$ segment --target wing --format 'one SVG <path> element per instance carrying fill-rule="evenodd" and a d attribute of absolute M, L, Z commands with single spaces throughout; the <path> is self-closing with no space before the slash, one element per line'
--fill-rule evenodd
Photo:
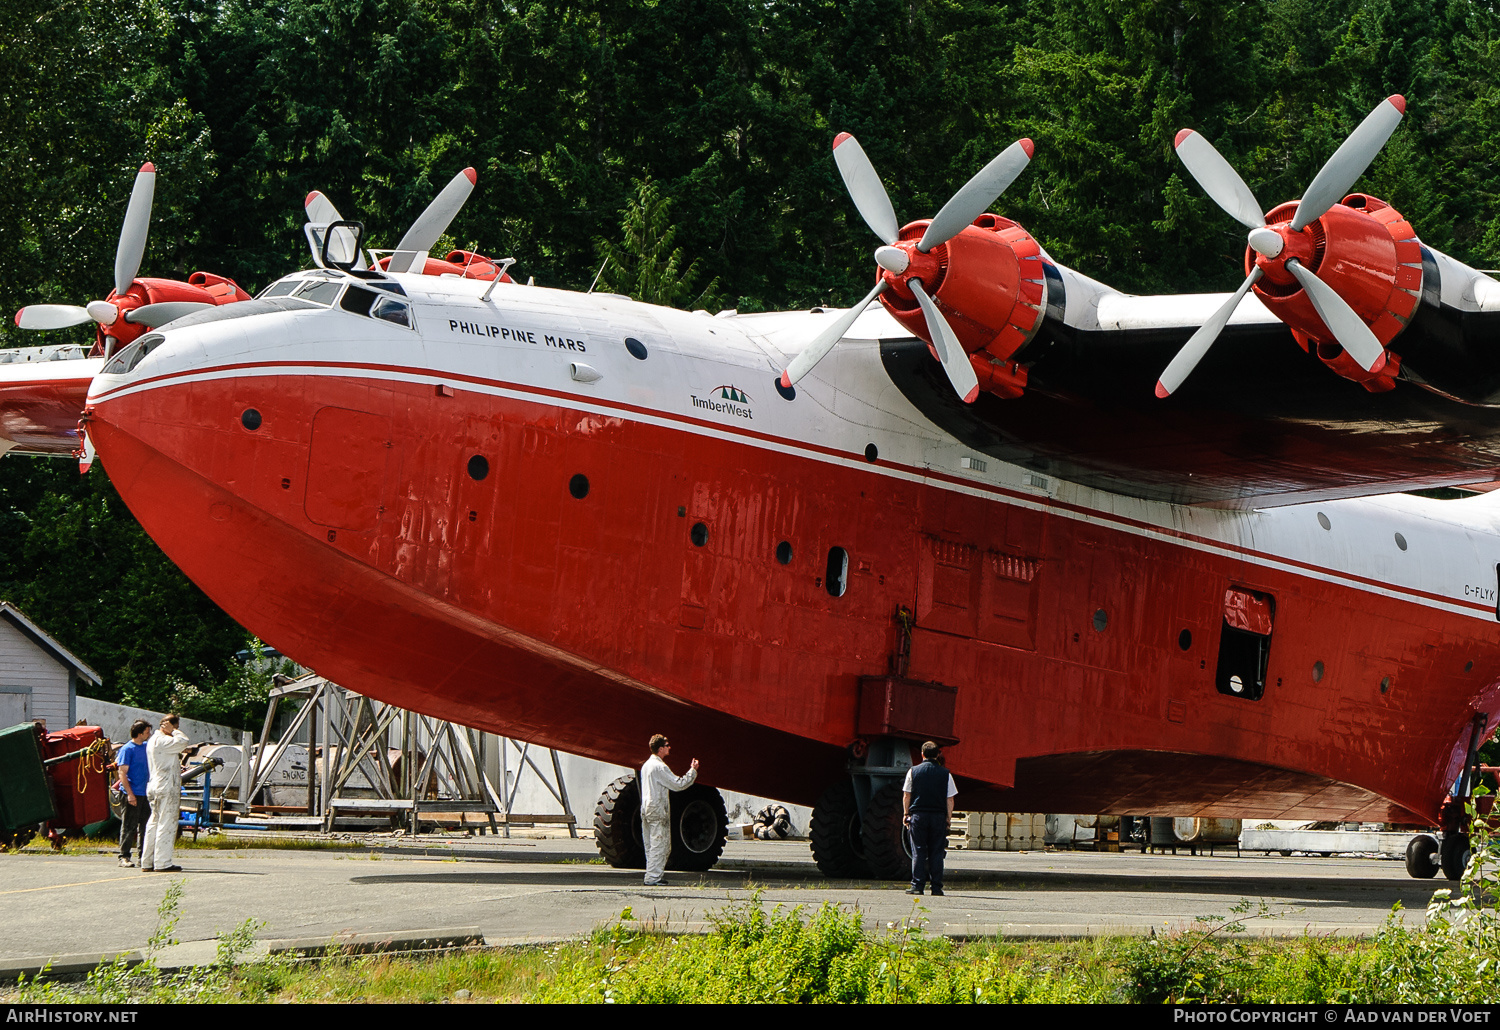
<path fill-rule="evenodd" d="M 78 426 L 91 380 L 104 364 L 104 358 L 76 358 L 56 360 L 39 355 L 58 353 L 57 348 L 29 348 L 21 350 L 0 351 L 0 355 L 16 355 L 8 363 L 0 364 L 0 452 L 69 457 L 80 445 Z"/>

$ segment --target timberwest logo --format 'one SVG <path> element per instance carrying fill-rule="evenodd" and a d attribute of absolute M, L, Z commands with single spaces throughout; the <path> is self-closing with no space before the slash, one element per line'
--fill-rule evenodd
<path fill-rule="evenodd" d="M 754 419 L 750 406 L 751 400 L 745 392 L 733 385 L 721 385 L 713 388 L 708 397 L 689 396 L 694 407 L 731 417 L 747 419 Z"/>

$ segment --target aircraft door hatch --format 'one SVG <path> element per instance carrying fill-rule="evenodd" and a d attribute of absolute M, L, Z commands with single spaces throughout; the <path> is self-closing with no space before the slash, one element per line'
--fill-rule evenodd
<path fill-rule="evenodd" d="M 1260 700 L 1264 692 L 1273 630 L 1275 601 L 1272 595 L 1231 586 L 1225 592 L 1221 636 L 1215 680 L 1217 690 L 1222 694 L 1249 700 Z"/>

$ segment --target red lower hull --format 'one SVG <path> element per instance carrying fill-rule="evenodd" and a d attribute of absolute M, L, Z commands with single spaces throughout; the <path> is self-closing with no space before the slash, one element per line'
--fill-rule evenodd
<path fill-rule="evenodd" d="M 1071 516 L 1058 505 L 973 496 L 859 467 L 788 456 L 737 440 L 568 409 L 545 398 L 517 399 L 409 382 L 319 375 L 213 379 L 109 398 L 95 407 L 90 433 L 121 495 L 169 556 L 223 608 L 268 642 L 337 681 L 385 700 L 507 735 L 621 764 L 637 764 L 651 732 L 669 732 L 680 755 L 701 757 L 708 783 L 809 804 L 844 771 L 845 749 L 856 737 L 858 677 L 884 674 L 899 637 L 892 615 L 901 604 L 916 611 L 910 677 L 959 687 L 950 767 L 962 778 L 966 804 L 1017 810 L 1154 813 L 1259 818 L 1432 820 L 1457 771 L 1473 713 L 1500 708 L 1500 644 L 1492 624 L 1370 592 Z M 1226 587 L 1273 594 L 1277 616 L 1263 700 L 1219 694 L 1214 680 Z M 831 547 L 849 552 L 848 591 L 834 598 L 823 584 Z M 253 432 L 238 419 L 251 406 L 262 416 Z M 466 471 L 477 454 L 489 470 L 481 480 Z M 578 475 L 588 477 L 586 497 L 569 494 Z M 779 541 L 792 544 L 789 564 L 774 558 Z"/>

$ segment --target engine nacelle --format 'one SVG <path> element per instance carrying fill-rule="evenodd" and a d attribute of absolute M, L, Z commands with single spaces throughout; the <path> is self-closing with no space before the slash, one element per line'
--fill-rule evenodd
<path fill-rule="evenodd" d="M 1388 348 L 1409 322 L 1420 300 L 1423 276 L 1421 246 L 1409 222 L 1384 201 L 1362 194 L 1351 194 L 1295 234 L 1288 227 L 1298 204 L 1294 201 L 1278 206 L 1266 215 L 1266 224 L 1284 238 L 1284 251 L 1271 259 L 1247 247 L 1245 262 L 1246 273 L 1258 265 L 1264 273 L 1253 289 L 1267 308 L 1290 327 L 1301 348 L 1316 354 L 1330 369 L 1376 393 L 1392 390 L 1402 359 Z M 1386 362 L 1366 372 L 1337 342 L 1284 262 L 1293 257 L 1338 293 L 1370 328 L 1377 340 L 1387 348 Z"/>
<path fill-rule="evenodd" d="M 879 298 L 889 313 L 914 334 L 932 344 L 928 326 L 908 281 L 918 278 L 945 316 L 974 367 L 980 388 L 1002 397 L 1020 397 L 1026 385 L 1026 370 L 1011 357 L 1037 333 L 1046 308 L 1047 288 L 1040 245 L 1016 222 L 987 213 L 943 244 L 922 255 L 915 247 L 931 220 L 920 220 L 903 227 L 896 246 L 908 252 L 910 264 L 900 275 L 883 269 L 881 275 L 891 286 Z"/>
<path fill-rule="evenodd" d="M 429 256 L 420 270 L 421 275 L 453 275 L 463 278 L 488 281 L 498 278 L 502 282 L 509 283 L 514 282 L 505 270 L 506 266 L 478 253 L 459 250 L 453 250 L 440 260 Z M 382 258 L 376 263 L 384 270 L 389 267 L 390 255 Z"/>
<path fill-rule="evenodd" d="M 145 305 L 168 302 L 185 302 L 221 305 L 251 299 L 233 280 L 211 273 L 195 271 L 184 281 L 144 277 L 135 278 L 123 296 L 112 291 L 105 300 L 117 308 L 118 316 L 108 325 L 96 324 L 96 344 L 91 354 L 104 357 L 107 348 L 116 351 L 154 328 L 127 319 L 128 313 Z M 109 338 L 115 341 L 112 347 L 108 342 Z"/>

